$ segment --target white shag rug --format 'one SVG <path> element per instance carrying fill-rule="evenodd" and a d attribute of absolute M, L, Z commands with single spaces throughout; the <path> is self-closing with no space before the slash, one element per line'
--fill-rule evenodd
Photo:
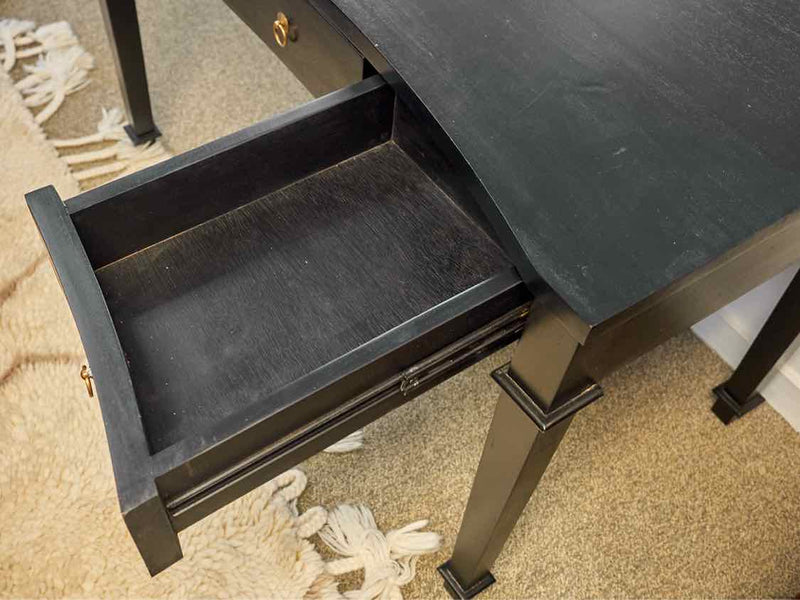
<path fill-rule="evenodd" d="M 79 193 L 82 181 L 134 171 L 169 156 L 160 143 L 143 149 L 132 147 L 122 131 L 122 117 L 119 111 L 104 111 L 97 132 L 75 140 L 48 140 L 39 125 L 56 112 L 66 97 L 86 85 L 93 60 L 80 46 L 66 22 L 37 28 L 30 22 L 2 19 L 0 25 L 3 70 L 0 74 L 0 330 L 0 574 L 0 595 L 7 597 L 214 597 L 400 599 L 400 586 L 413 579 L 416 556 L 439 549 L 439 535 L 420 531 L 428 523 L 422 520 L 384 535 L 367 507 L 343 505 L 329 511 L 317 506 L 299 515 L 297 501 L 307 483 L 301 470 L 291 470 L 180 534 L 185 558 L 155 578 L 150 579 L 120 516 L 101 416 L 96 400 L 88 398 L 78 372 L 85 359 L 71 316 L 23 198 L 25 192 L 53 183 L 64 199 Z M 335 576 L 362 569 L 365 577 L 361 589 L 340 594 Z M 315 535 L 343 558 L 325 562 L 309 538 Z M 350 451 L 362 446 L 359 432 L 331 448 L 332 452 Z M 25 75 L 15 83 L 6 74 L 18 60 L 24 61 Z M 57 149 L 91 145 L 91 150 L 59 158 Z"/>

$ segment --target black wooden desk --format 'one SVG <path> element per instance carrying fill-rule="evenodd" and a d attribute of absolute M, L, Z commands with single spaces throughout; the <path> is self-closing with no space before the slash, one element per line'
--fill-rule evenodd
<path fill-rule="evenodd" d="M 80 329 L 99 388 L 123 512 L 147 565 L 154 574 L 181 556 L 175 532 L 491 351 L 523 334 L 511 364 L 493 374 L 502 391 L 452 558 L 440 570 L 452 595 L 470 597 L 492 583 L 490 569 L 576 412 L 600 396 L 602 376 L 717 310 L 800 258 L 800 75 L 800 8 L 795 3 L 673 0 L 401 1 L 368 0 L 225 0 L 315 94 L 334 92 L 302 108 L 71 200 L 65 210 L 51 191 L 28 196 Z M 104 0 L 135 141 L 158 136 L 150 108 L 133 0 Z M 770 365 L 762 361 L 734 387 L 750 394 Z M 798 313 L 794 293 L 772 323 Z"/>

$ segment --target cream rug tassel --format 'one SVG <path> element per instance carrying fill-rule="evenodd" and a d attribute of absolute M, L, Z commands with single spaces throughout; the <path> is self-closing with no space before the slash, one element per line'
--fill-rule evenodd
<path fill-rule="evenodd" d="M 14 66 L 17 58 L 16 43 L 15 38 L 33 30 L 35 26 L 34 22 L 14 19 L 2 19 L 0 22 L 0 41 L 4 49 L 3 64 L 3 68 L 5 72 L 9 72 Z"/>
<path fill-rule="evenodd" d="M 64 139 L 52 139 L 51 141 L 56 148 L 63 148 L 76 147 L 108 141 L 119 141 L 124 139 L 128 136 L 124 130 L 124 118 L 121 110 L 117 108 L 108 109 L 102 109 L 102 117 L 98 124 L 96 133 L 76 138 Z"/>
<path fill-rule="evenodd" d="M 111 148 L 71 155 L 61 156 L 70 166 L 105 160 L 114 159 L 113 161 L 93 167 L 72 171 L 74 177 L 79 181 L 83 181 L 101 176 L 121 174 L 127 171 L 137 171 L 171 157 L 161 143 L 157 141 L 146 145 L 134 146 L 130 140 L 126 138 L 116 143 Z"/>
<path fill-rule="evenodd" d="M 16 50 L 16 58 L 26 58 L 38 55 L 48 51 L 66 48 L 78 44 L 77 38 L 68 23 L 62 21 L 41 26 L 31 33 L 15 38 L 16 46 L 26 46 L 37 45 Z"/>
<path fill-rule="evenodd" d="M 324 452 L 329 453 L 347 453 L 362 448 L 364 435 L 363 430 L 357 430 L 346 437 L 325 449 Z"/>
<path fill-rule="evenodd" d="M 171 157 L 160 141 L 155 141 L 145 145 L 134 146 L 124 129 L 124 121 L 122 113 L 119 109 L 114 108 L 109 110 L 103 109 L 101 119 L 98 124 L 96 133 L 76 138 L 51 140 L 57 149 L 71 148 L 107 142 L 115 142 L 112 146 L 86 152 L 62 155 L 62 159 L 71 167 L 101 161 L 111 161 L 88 168 L 72 171 L 73 175 L 79 182 L 102 176 L 120 174 L 141 169 Z"/>
<path fill-rule="evenodd" d="M 345 592 L 347 600 L 403 600 L 400 587 L 410 582 L 415 577 L 415 565 L 418 556 L 437 551 L 441 545 L 441 538 L 437 533 L 418 531 L 428 525 L 428 520 L 417 521 L 397 530 L 391 530 L 385 535 L 378 529 L 371 511 L 363 505 L 341 505 L 329 512 L 327 524 L 319 532 L 319 536 L 332 550 L 346 557 L 326 563 L 326 570 L 334 576 L 364 568 L 364 582 L 360 590 Z"/>
<path fill-rule="evenodd" d="M 37 123 L 42 124 L 56 112 L 63 102 L 65 97 L 88 85 L 88 71 L 94 67 L 94 58 L 78 45 L 63 49 L 51 51 L 40 57 L 35 65 L 25 65 L 25 70 L 30 74 L 14 85 L 25 97 L 24 103 L 28 107 L 46 106 L 34 117 Z"/>

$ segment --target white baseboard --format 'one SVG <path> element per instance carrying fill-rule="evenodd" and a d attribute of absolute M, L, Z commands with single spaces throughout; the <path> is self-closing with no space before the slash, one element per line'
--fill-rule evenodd
<path fill-rule="evenodd" d="M 694 326 L 692 330 L 702 341 L 712 349 L 728 364 L 733 368 L 739 363 L 749 347 L 750 343 L 727 322 L 720 313 L 715 313 Z M 760 391 L 766 400 L 796 431 L 800 432 L 800 387 L 793 382 L 797 380 L 797 374 L 790 366 L 784 365 L 781 369 L 774 371 L 761 386 Z"/>

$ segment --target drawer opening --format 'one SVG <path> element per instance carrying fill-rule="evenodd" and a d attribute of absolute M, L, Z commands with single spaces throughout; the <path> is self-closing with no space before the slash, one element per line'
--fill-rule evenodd
<path fill-rule="evenodd" d="M 96 272 L 126 356 L 151 449 L 156 452 L 213 425 L 216 421 L 282 387 L 423 312 L 476 285 L 507 266 L 502 254 L 394 143 L 390 141 L 101 268 Z"/>
<path fill-rule="evenodd" d="M 435 126 L 405 108 L 380 76 L 373 76 L 274 118 L 63 202 L 51 185 L 26 196 L 76 323 L 96 383 L 123 517 L 153 575 L 181 557 L 176 533 L 302 460 L 515 340 L 524 326 L 531 294 L 476 212 L 470 210 L 464 172 L 437 144 Z"/>
<path fill-rule="evenodd" d="M 432 146 L 380 77 L 374 76 L 277 117 L 76 197 L 65 206 L 98 284 L 123 355 L 149 454 L 166 454 L 159 468 L 164 474 L 184 469 L 183 458 L 217 450 L 221 440 L 239 436 L 240 442 L 219 461 L 240 460 L 374 387 L 529 301 L 529 295 L 498 245 L 452 192 L 428 176 L 440 163 L 424 164 Z M 163 477 L 158 484 L 176 493 L 191 481 L 213 475 L 219 465 L 208 457 L 187 476 Z M 337 384 L 336 392 L 313 395 Z"/>
<path fill-rule="evenodd" d="M 176 533 L 300 461 L 515 340 L 525 325 L 531 294 L 495 240 L 473 198 L 481 198 L 481 185 L 449 139 L 413 97 L 402 100 L 351 46 L 340 43 L 334 70 L 303 56 L 314 54 L 335 30 L 308 28 L 313 19 L 298 9 L 296 15 L 308 33 L 284 60 L 301 80 L 321 82 L 317 93 L 365 77 L 305 105 L 63 202 L 52 185 L 25 195 L 78 328 L 94 378 L 108 442 L 122 515 L 152 575 L 182 556 Z M 251 10 L 251 3 L 230 0 L 235 10 Z"/>

